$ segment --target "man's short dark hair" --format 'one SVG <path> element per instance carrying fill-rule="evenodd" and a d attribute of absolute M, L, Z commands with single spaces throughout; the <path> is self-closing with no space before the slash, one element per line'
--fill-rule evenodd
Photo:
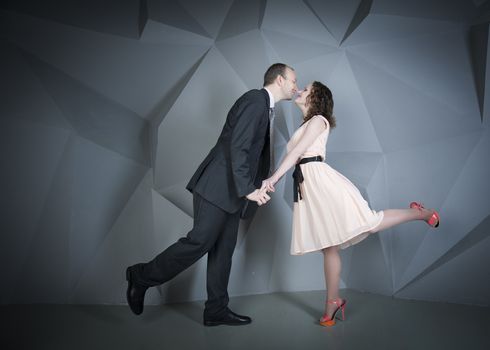
<path fill-rule="evenodd" d="M 266 86 L 272 84 L 279 75 L 283 76 L 285 78 L 286 69 L 288 68 L 292 70 L 294 70 L 294 69 L 282 63 L 275 63 L 268 68 L 264 75 L 264 82 L 263 86 Z"/>

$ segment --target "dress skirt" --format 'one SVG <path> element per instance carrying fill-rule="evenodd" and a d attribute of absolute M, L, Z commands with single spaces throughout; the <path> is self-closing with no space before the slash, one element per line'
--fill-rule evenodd
<path fill-rule="evenodd" d="M 300 186 L 302 198 L 294 203 L 291 248 L 291 255 L 297 255 L 320 250 L 327 247 L 339 245 L 343 249 L 359 242 L 366 238 L 371 230 L 380 224 L 384 215 L 383 211 L 376 211 L 372 210 L 357 188 L 348 179 L 324 162 L 311 162 L 300 165 L 304 179 Z"/>

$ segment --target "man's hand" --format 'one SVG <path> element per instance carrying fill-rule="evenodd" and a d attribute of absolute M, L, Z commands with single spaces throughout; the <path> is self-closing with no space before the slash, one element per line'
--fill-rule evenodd
<path fill-rule="evenodd" d="M 271 199 L 270 197 L 265 190 L 257 189 L 255 191 L 246 196 L 247 199 L 253 201 L 258 202 L 256 203 L 260 206 L 266 203 Z"/>

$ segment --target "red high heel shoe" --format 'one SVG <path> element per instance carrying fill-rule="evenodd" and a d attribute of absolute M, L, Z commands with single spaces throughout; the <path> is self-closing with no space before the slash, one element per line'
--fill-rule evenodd
<path fill-rule="evenodd" d="M 332 300 L 327 300 L 327 303 L 332 304 L 336 304 L 337 306 L 331 317 L 327 316 L 326 314 L 321 317 L 319 321 L 320 325 L 325 326 L 331 326 L 335 325 L 335 320 L 337 312 L 340 310 L 342 311 L 342 320 L 345 320 L 345 310 L 346 300 L 344 299 L 330 299 Z"/>
<path fill-rule="evenodd" d="M 430 218 L 427 220 L 425 220 L 430 226 L 436 228 L 439 226 L 440 218 L 438 213 L 436 212 L 438 211 L 434 211 Z M 423 204 L 416 202 L 411 202 L 410 204 L 410 208 L 415 208 L 421 210 L 425 208 L 423 205 Z"/>

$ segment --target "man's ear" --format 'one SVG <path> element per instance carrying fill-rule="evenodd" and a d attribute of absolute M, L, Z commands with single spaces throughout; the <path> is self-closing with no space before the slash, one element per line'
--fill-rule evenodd
<path fill-rule="evenodd" d="M 277 82 L 280 87 L 283 83 L 283 82 L 284 79 L 282 75 L 278 75 L 276 79 Z"/>

